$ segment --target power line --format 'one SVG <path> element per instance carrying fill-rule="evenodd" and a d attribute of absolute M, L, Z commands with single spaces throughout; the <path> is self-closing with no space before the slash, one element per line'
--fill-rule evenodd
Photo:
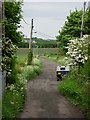
<path fill-rule="evenodd" d="M 31 25 L 29 24 L 25 21 L 23 17 L 22 16 L 23 21 L 28 25 Z"/>
<path fill-rule="evenodd" d="M 42 36 L 43 36 L 48 39 L 50 38 L 55 39 L 55 38 L 51 36 L 41 32 L 37 30 L 33 29 L 34 31 Z M 27 23 L 23 17 L 22 16 L 23 21 L 28 25 L 31 25 Z"/>
<path fill-rule="evenodd" d="M 46 34 L 34 29 L 34 31 L 43 36 L 47 38 L 51 38 L 55 39 L 55 38 L 51 36 Z"/>

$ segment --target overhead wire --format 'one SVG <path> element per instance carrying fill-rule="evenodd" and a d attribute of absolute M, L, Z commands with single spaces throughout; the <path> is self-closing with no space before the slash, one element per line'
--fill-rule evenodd
<path fill-rule="evenodd" d="M 23 21 L 28 25 L 31 25 L 27 23 L 23 17 L 22 16 Z"/>
<path fill-rule="evenodd" d="M 41 32 L 35 29 L 33 29 L 35 32 L 44 37 L 48 39 L 53 38 L 51 39 L 55 39 L 55 38 L 51 36 Z M 31 25 L 27 23 L 23 17 L 22 18 L 25 23 L 25 24 L 29 25 Z"/>
<path fill-rule="evenodd" d="M 51 39 L 49 38 L 55 39 L 55 38 L 51 36 L 41 32 L 35 29 L 33 29 L 35 32 L 45 37 Z"/>

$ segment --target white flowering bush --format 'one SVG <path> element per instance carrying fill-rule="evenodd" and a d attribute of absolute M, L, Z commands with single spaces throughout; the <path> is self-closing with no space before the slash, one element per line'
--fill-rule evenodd
<path fill-rule="evenodd" d="M 11 58 L 15 57 L 15 55 L 14 55 L 17 48 L 17 46 L 13 44 L 11 40 L 7 38 L 3 37 L 2 42 L 2 69 L 7 71 L 10 72 L 11 72 L 10 68 Z"/>
<path fill-rule="evenodd" d="M 15 54 L 17 47 L 17 46 L 13 44 L 13 43 L 10 39 L 6 38 L 3 36 L 2 39 L 2 61 L 1 65 L 2 67 L 2 71 L 4 71 L 5 69 L 6 73 L 6 84 L 10 83 L 14 83 L 16 79 L 16 75 L 15 66 L 16 58 Z"/>
<path fill-rule="evenodd" d="M 90 39 L 90 37 L 88 35 L 84 35 L 82 38 L 78 38 L 74 40 L 70 40 L 69 44 L 68 42 L 68 47 L 65 48 L 68 48 L 68 52 L 66 53 L 67 57 L 68 58 L 64 58 L 66 59 L 68 64 L 71 65 L 79 65 L 77 64 L 82 65 L 83 65 L 88 58 L 88 47 Z"/>

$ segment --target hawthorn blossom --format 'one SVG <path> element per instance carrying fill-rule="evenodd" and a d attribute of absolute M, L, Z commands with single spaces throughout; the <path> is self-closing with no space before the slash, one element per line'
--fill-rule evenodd
<path fill-rule="evenodd" d="M 7 75 L 8 77 L 11 73 L 10 65 L 11 63 L 12 58 L 13 58 L 16 56 L 14 55 L 17 48 L 17 46 L 13 44 L 13 43 L 10 39 L 3 37 L 2 40 L 2 62 L 1 67 L 2 65 L 2 70 L 6 70 L 7 71 Z"/>
<path fill-rule="evenodd" d="M 84 64 L 85 62 L 88 58 L 88 50 L 89 36 L 87 35 L 85 35 L 81 38 L 77 39 L 77 38 L 74 40 L 70 40 L 70 41 L 67 45 L 69 46 L 65 47 L 69 50 L 68 51 L 66 54 L 68 58 L 68 60 L 67 60 L 69 65 L 78 65 L 76 64 L 80 63 Z"/>

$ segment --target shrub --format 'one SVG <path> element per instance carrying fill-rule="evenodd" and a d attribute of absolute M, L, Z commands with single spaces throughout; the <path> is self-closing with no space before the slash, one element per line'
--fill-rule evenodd
<path fill-rule="evenodd" d="M 19 91 L 16 89 L 11 90 L 13 89 L 9 90 L 11 89 L 6 90 L 6 91 L 3 98 L 2 105 L 3 103 L 2 109 L 2 113 L 3 119 L 7 119 L 7 120 L 12 118 L 16 118 L 14 117 L 18 116 L 19 112 L 22 111 L 23 107 L 23 102 L 24 104 L 25 96 L 23 92 L 23 94 Z"/>
<path fill-rule="evenodd" d="M 17 72 L 18 73 L 22 73 L 23 72 L 23 68 L 25 68 L 20 66 L 22 65 L 16 64 L 15 68 Z"/>
<path fill-rule="evenodd" d="M 33 68 L 34 66 L 34 70 L 38 76 L 41 72 L 40 67 L 41 66 L 38 66 L 34 65 Z"/>
<path fill-rule="evenodd" d="M 15 54 L 17 47 L 17 46 L 13 44 L 13 43 L 9 38 L 5 38 L 5 36 L 2 36 L 2 70 L 5 70 L 6 72 L 6 84 L 10 83 L 8 84 L 10 84 L 15 82 L 16 76 L 16 72 L 14 68 L 15 66 L 15 61 L 16 63 L 15 59 L 16 60 L 14 53 Z"/>
<path fill-rule="evenodd" d="M 40 73 L 40 66 L 34 65 L 30 65 L 28 66 L 24 66 L 22 72 L 21 70 L 19 74 L 19 71 L 17 75 L 18 79 L 17 78 L 16 83 L 8 85 L 6 88 L 5 93 L 3 97 L 3 104 L 2 102 L 3 106 L 2 104 L 3 108 L 2 115 L 3 115 L 3 119 L 9 120 L 10 119 L 14 119 L 12 120 L 16 119 L 16 116 L 17 118 L 20 112 L 21 111 L 22 111 L 24 105 L 25 99 L 26 85 L 28 81 L 29 80 L 30 80 L 38 74 Z M 17 61 L 17 65 L 18 63 L 20 67 L 21 67 L 19 63 Z M 39 64 L 41 62 L 37 60 Z"/>
<path fill-rule="evenodd" d="M 24 70 L 22 74 L 27 80 L 28 80 L 32 79 L 35 75 L 36 77 L 36 74 L 34 70 L 34 68 L 31 64 L 31 66 L 26 66 L 25 65 Z"/>
<path fill-rule="evenodd" d="M 16 56 L 14 56 L 11 60 L 11 65 L 9 71 L 7 71 L 6 84 L 10 83 L 9 84 L 15 83 L 18 78 L 17 75 L 17 70 L 15 69 L 16 61 Z M 11 68 L 11 72 L 10 70 Z"/>
<path fill-rule="evenodd" d="M 40 60 L 36 59 L 38 58 L 33 58 L 32 64 L 34 65 L 41 66 Z"/>
<path fill-rule="evenodd" d="M 70 76 L 66 77 L 63 78 L 63 81 L 61 81 L 58 87 L 59 91 L 67 97 L 73 104 L 78 105 L 84 110 L 86 116 L 88 116 L 88 113 L 90 113 L 89 110 L 89 106 L 90 101 L 89 97 L 90 99 L 89 90 L 90 83 L 87 78 L 87 74 L 84 74 L 86 76 L 84 77 L 83 77 L 83 73 L 78 76 L 77 72 L 78 74 L 77 70 L 75 70 L 71 72 Z M 87 72 L 85 71 L 84 70 L 86 70 L 85 65 L 83 69 L 82 67 L 83 71 L 83 72 Z"/>

